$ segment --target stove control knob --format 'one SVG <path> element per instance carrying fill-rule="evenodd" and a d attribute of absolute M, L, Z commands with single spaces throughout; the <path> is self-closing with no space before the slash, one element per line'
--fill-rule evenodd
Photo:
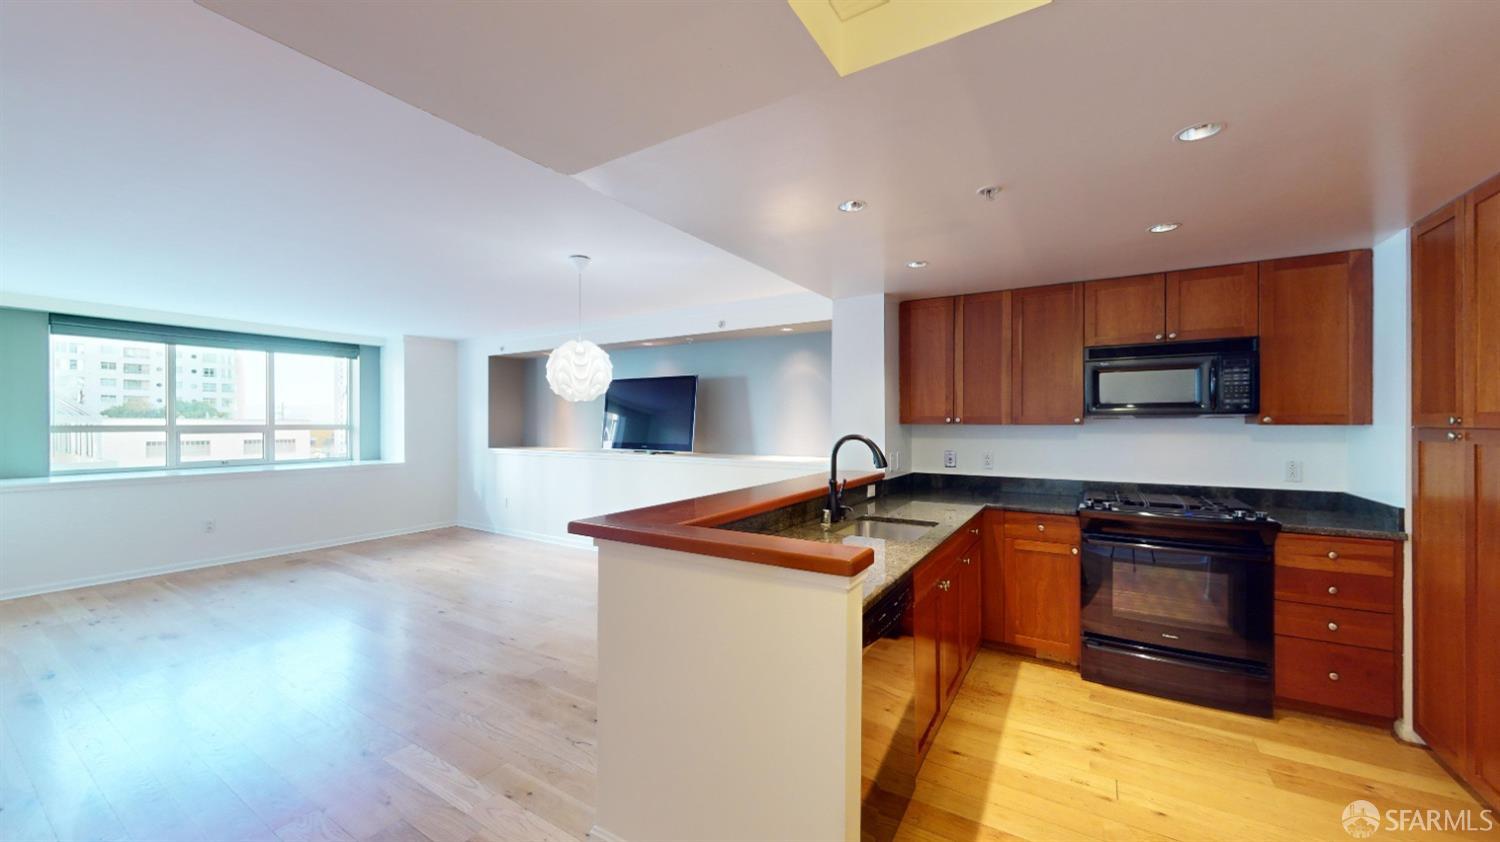
<path fill-rule="evenodd" d="M 1267 520 L 1269 517 L 1268 513 L 1263 511 L 1257 511 L 1255 514 L 1255 518 L 1258 520 Z"/>
<path fill-rule="evenodd" d="M 1245 510 L 1236 509 L 1231 512 L 1231 516 L 1235 519 L 1245 519 L 1251 514 Z"/>

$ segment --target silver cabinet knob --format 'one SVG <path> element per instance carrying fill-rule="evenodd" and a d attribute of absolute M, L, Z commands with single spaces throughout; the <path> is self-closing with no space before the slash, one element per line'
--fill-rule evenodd
<path fill-rule="evenodd" d="M 945 422 L 943 423 L 952 423 L 952 418 L 950 417 L 945 417 Z"/>
<path fill-rule="evenodd" d="M 1079 548 L 1077 547 L 1072 547 L 1071 550 L 1071 554 L 1074 555 L 1078 555 L 1079 553 Z"/>
<path fill-rule="evenodd" d="M 1267 424 L 1273 423 L 1273 418 L 1270 416 L 1263 416 L 1260 423 Z"/>
<path fill-rule="evenodd" d="M 1045 524 L 1040 522 L 1036 524 L 1038 530 L 1044 532 L 1046 528 Z"/>
<path fill-rule="evenodd" d="M 1339 627 L 1337 623 L 1331 621 L 1327 623 L 1327 627 L 1330 632 L 1334 632 L 1338 631 Z"/>
<path fill-rule="evenodd" d="M 1157 340 L 1159 340 L 1163 339 L 1163 333 L 1158 333 L 1153 337 Z"/>
<path fill-rule="evenodd" d="M 1335 551 L 1330 551 L 1327 553 L 1327 557 L 1332 560 L 1335 560 L 1339 558 L 1339 554 Z"/>
<path fill-rule="evenodd" d="M 1328 674 L 1329 680 L 1336 682 L 1340 680 L 1340 674 L 1337 672 L 1331 672 Z"/>
<path fill-rule="evenodd" d="M 1080 417 L 1074 417 L 1073 419 L 1073 423 L 1076 424 L 1081 424 L 1082 422 L 1082 418 Z"/>
<path fill-rule="evenodd" d="M 961 423 L 961 418 L 959 417 L 954 417 L 953 422 L 956 423 Z"/>
<path fill-rule="evenodd" d="M 1339 593 L 1339 589 L 1335 586 L 1329 586 L 1327 590 L 1328 594 L 1332 595 L 1336 595 Z"/>
<path fill-rule="evenodd" d="M 969 557 L 965 557 L 961 559 L 961 563 L 965 565 L 969 565 L 971 563 L 971 559 Z"/>
<path fill-rule="evenodd" d="M 950 590 L 951 584 L 951 580 L 945 580 L 941 580 L 938 584 L 939 589 L 946 591 Z"/>
<path fill-rule="evenodd" d="M 1168 339 L 1176 339 L 1178 335 L 1176 332 L 1170 332 L 1168 335 Z"/>
<path fill-rule="evenodd" d="M 980 531 L 978 528 L 971 528 L 969 531 L 971 534 L 978 535 Z"/>
<path fill-rule="evenodd" d="M 1458 416 L 1450 416 L 1448 419 L 1448 424 L 1453 427 L 1462 423 L 1462 418 Z"/>
<path fill-rule="evenodd" d="M 1462 440 L 1463 436 L 1461 432 L 1450 431 L 1445 434 L 1448 441 L 1457 441 Z"/>

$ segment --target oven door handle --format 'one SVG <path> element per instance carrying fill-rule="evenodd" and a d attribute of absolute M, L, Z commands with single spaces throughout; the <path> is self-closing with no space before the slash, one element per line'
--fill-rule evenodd
<path fill-rule="evenodd" d="M 1162 551 L 1195 552 L 1220 556 L 1231 556 L 1254 560 L 1270 560 L 1272 553 L 1268 550 L 1253 550 L 1215 545 L 1206 545 L 1163 541 L 1153 542 L 1107 539 L 1084 533 L 1081 540 L 1085 546 L 1101 546 Z"/>

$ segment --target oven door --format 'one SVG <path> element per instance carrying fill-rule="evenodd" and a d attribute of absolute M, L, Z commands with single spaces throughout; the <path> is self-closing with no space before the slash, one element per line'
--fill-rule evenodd
<path fill-rule="evenodd" d="M 1090 415 L 1196 415 L 1214 412 L 1218 356 L 1214 355 L 1092 360 L 1085 362 L 1085 412 Z"/>
<path fill-rule="evenodd" d="M 1272 647 L 1273 562 L 1266 552 L 1226 547 L 1196 545 L 1185 542 L 1123 540 L 1084 533 L 1082 544 L 1082 630 L 1087 633 L 1150 645 L 1260 663 L 1270 663 Z"/>

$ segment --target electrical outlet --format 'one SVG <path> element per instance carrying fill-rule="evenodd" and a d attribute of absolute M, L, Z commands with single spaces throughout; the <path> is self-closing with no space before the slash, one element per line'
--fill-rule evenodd
<path fill-rule="evenodd" d="M 204 533 L 213 533 L 216 529 L 216 522 L 213 520 L 205 520 L 203 523 L 203 529 Z"/>
<path fill-rule="evenodd" d="M 877 483 L 870 483 L 869 485 L 865 486 L 867 499 L 874 498 L 877 494 Z"/>
<path fill-rule="evenodd" d="M 887 473 L 895 473 L 901 471 L 901 461 L 902 455 L 899 450 L 893 450 L 890 454 L 889 461 L 889 467 Z"/>
<path fill-rule="evenodd" d="M 995 465 L 994 460 L 994 456 L 992 452 L 984 452 L 982 458 L 982 463 L 983 469 L 989 471 L 994 469 Z"/>
<path fill-rule="evenodd" d="M 1288 460 L 1285 465 L 1285 481 L 1295 483 L 1299 483 L 1303 481 L 1303 467 L 1301 461 L 1297 460 Z"/>
<path fill-rule="evenodd" d="M 957 468 L 957 458 L 956 451 L 952 450 L 945 450 L 943 454 L 943 462 L 945 468 Z"/>

